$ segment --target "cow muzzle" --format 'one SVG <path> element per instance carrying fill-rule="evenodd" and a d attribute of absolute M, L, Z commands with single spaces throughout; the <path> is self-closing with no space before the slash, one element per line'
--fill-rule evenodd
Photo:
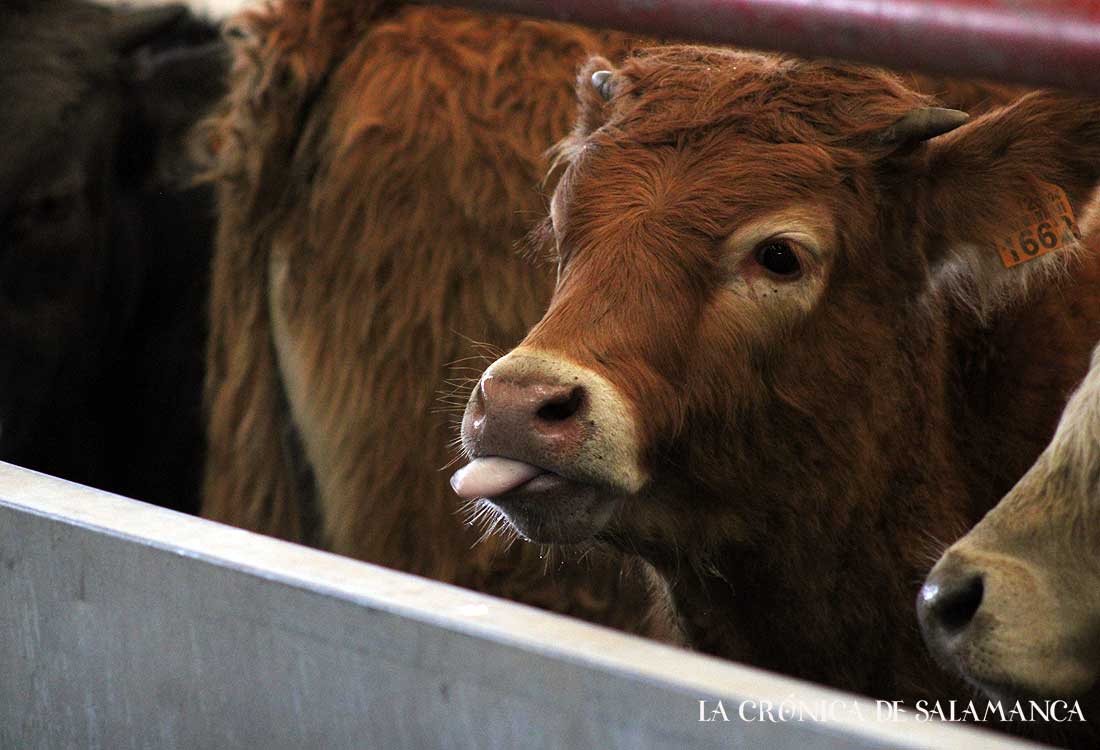
<path fill-rule="evenodd" d="M 635 420 L 623 397 L 607 379 L 589 369 L 544 351 L 520 347 L 488 367 L 470 396 L 462 423 L 462 444 L 471 462 L 452 477 L 451 484 L 458 495 L 469 501 L 486 500 L 499 509 L 521 535 L 532 541 L 564 543 L 578 542 L 593 537 L 606 527 L 620 503 L 643 486 L 647 478 L 640 466 Z"/>
<path fill-rule="evenodd" d="M 1011 556 L 969 548 L 965 540 L 947 552 L 929 574 L 917 598 L 917 612 L 925 642 L 939 663 L 958 673 L 994 699 L 1011 700 L 1018 698 L 1066 698 L 1082 695 L 1092 687 L 1097 679 L 1095 633 L 1084 627 L 1066 600 L 1072 592 L 1059 590 L 1058 583 L 1027 562 Z"/>

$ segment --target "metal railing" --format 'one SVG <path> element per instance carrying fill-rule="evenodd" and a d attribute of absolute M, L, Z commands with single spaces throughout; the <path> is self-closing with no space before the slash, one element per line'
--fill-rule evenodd
<path fill-rule="evenodd" d="M 1100 94 L 1100 3 L 1090 0 L 867 0 L 437 0 L 441 3 L 491 11 L 516 13 L 650 35 L 860 61 L 897 69 L 1065 88 Z"/>
<path fill-rule="evenodd" d="M 0 463 L 0 748 L 325 748 L 502 748 L 798 748 L 1023 748 L 1025 744 L 970 728 L 913 720 L 874 722 L 875 704 L 806 683 L 673 648 L 497 599 L 150 506 Z M 804 720 L 769 721 L 762 708 L 785 703 L 805 707 Z M 715 713 L 720 700 L 729 722 Z M 807 719 L 816 710 L 825 721 Z"/>

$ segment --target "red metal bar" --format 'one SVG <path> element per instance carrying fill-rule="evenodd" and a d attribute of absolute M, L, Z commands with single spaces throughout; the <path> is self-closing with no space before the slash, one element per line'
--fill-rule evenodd
<path fill-rule="evenodd" d="M 893 68 L 1066 88 L 1100 94 L 1100 3 L 1096 0 L 801 0 L 439 0 L 447 4 L 561 20 L 667 38 L 676 38 L 861 61 Z"/>

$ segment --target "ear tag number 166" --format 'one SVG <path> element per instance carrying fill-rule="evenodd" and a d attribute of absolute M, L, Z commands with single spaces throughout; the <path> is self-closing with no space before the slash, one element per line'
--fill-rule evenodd
<path fill-rule="evenodd" d="M 1004 267 L 1010 268 L 1072 244 L 1080 237 L 1072 209 L 1064 192 L 1060 187 L 1047 183 L 1039 183 L 1041 199 L 1028 205 L 1026 217 L 1031 220 L 1028 224 L 999 240 L 997 245 Z"/>

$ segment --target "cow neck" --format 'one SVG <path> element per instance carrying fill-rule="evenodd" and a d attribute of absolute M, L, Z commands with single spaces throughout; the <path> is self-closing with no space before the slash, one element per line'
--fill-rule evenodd
<path fill-rule="evenodd" d="M 964 487 L 943 427 L 950 418 L 945 389 L 949 346 L 934 310 L 927 308 L 900 322 L 902 349 L 891 353 L 900 366 L 883 366 L 868 375 L 851 398 L 837 400 L 835 388 L 818 388 L 821 402 L 807 412 L 805 399 L 797 410 L 775 402 L 749 425 L 741 414 L 737 432 L 728 431 L 725 457 L 706 459 L 709 466 L 726 466 L 724 473 L 692 486 L 656 492 L 655 505 L 680 505 L 682 512 L 679 540 L 635 546 L 665 579 L 688 642 L 702 651 L 878 697 L 912 701 L 930 694 L 942 698 L 962 693 L 962 687 L 934 665 L 922 646 L 912 612 L 918 584 L 935 552 L 926 528 L 965 530 Z M 827 423 L 813 415 L 830 414 Z"/>

